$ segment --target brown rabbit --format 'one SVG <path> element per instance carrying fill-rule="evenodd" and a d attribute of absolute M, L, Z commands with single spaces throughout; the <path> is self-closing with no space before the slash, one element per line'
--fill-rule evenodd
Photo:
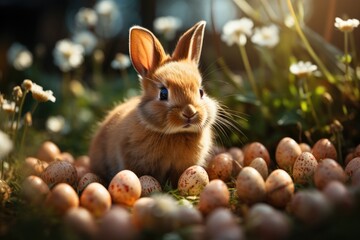
<path fill-rule="evenodd" d="M 130 28 L 130 56 L 134 67 L 140 76 L 142 91 L 142 95 L 131 99 L 113 109 L 103 121 L 90 146 L 90 155 L 92 171 L 109 181 L 119 170 L 128 169 L 136 173 L 139 177 L 146 174 L 154 177 L 163 184 L 169 179 L 173 184 L 177 184 L 177 180 L 182 172 L 191 165 L 203 165 L 212 147 L 213 141 L 213 128 L 218 110 L 218 103 L 206 95 L 202 88 L 202 78 L 198 68 L 206 22 L 200 21 L 181 36 L 172 55 L 166 55 L 160 41 L 148 30 L 138 26 Z"/>

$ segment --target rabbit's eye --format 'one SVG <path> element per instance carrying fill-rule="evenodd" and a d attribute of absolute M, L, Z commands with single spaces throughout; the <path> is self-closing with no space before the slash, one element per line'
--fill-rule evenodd
<path fill-rule="evenodd" d="M 168 100 L 168 89 L 164 87 L 162 87 L 161 89 L 160 87 L 159 99 L 162 100 Z"/>
<path fill-rule="evenodd" d="M 202 98 L 204 94 L 204 93 L 203 89 L 201 89 L 199 90 L 200 94 L 201 99 Z"/>

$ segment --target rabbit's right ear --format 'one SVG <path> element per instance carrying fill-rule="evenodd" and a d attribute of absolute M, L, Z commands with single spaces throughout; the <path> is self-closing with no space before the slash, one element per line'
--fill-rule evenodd
<path fill-rule="evenodd" d="M 138 73 L 142 76 L 146 75 L 160 65 L 162 61 L 166 58 L 165 52 L 161 44 L 157 38 L 148 30 L 139 26 L 135 26 L 130 29 L 130 35 L 129 39 L 130 39 L 129 49 L 130 57 L 134 67 Z"/>

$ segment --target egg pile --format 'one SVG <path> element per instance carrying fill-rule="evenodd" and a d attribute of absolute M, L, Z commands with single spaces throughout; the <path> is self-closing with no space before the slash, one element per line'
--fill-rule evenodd
<path fill-rule="evenodd" d="M 360 189 L 360 145 L 350 152 L 343 163 L 339 163 L 336 148 L 329 139 L 320 139 L 313 146 L 303 143 L 298 143 L 289 136 L 279 140 L 273 159 L 264 145 L 259 142 L 252 142 L 241 148 L 233 147 L 229 149 L 220 150 L 208 159 L 205 166 L 191 166 L 182 173 L 175 190 L 165 191 L 153 175 L 138 176 L 130 170 L 122 170 L 107 184 L 98 176 L 90 171 L 90 162 L 87 156 L 73 157 L 69 152 L 63 152 L 52 142 L 48 141 L 43 143 L 34 157 L 26 157 L 23 166 L 24 180 L 22 184 L 21 197 L 32 206 L 44 206 L 53 212 L 56 217 L 60 218 L 65 226 L 80 237 L 88 239 L 137 239 L 148 234 L 153 237 L 171 235 L 174 239 L 281 239 L 291 236 L 296 221 L 311 227 L 323 224 L 333 213 L 346 211 L 350 212 L 357 206 Z"/>

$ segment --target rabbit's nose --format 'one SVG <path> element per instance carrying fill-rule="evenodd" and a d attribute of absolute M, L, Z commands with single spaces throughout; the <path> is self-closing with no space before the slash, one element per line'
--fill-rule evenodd
<path fill-rule="evenodd" d="M 196 108 L 192 105 L 191 104 L 187 105 L 183 110 L 182 113 L 183 117 L 190 119 L 190 118 L 194 117 L 197 113 Z"/>

